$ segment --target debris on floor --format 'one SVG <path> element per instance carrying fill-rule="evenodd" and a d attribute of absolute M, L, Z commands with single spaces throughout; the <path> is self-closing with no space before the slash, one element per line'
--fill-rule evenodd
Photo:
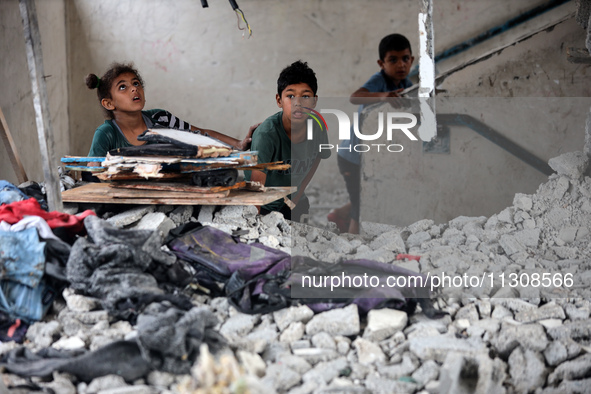
<path fill-rule="evenodd" d="M 194 206 L 145 205 L 122 211 L 109 211 L 106 203 L 89 222 L 108 222 L 113 228 L 98 226 L 94 229 L 105 234 L 80 237 L 80 250 L 98 249 L 77 271 L 82 279 L 78 290 L 69 286 L 54 299 L 46 316 L 28 327 L 24 344 L 1 342 L 0 354 L 5 364 L 18 355 L 35 354 L 41 350 L 83 352 L 90 355 L 104 347 L 141 339 L 143 359 L 175 366 L 185 349 L 171 344 L 169 353 L 154 339 L 169 329 L 148 322 L 168 320 L 179 334 L 193 318 L 181 318 L 191 311 L 205 314 L 203 334 L 210 329 L 220 334 L 229 346 L 218 353 L 203 345 L 190 370 L 175 374 L 151 365 L 141 378 L 127 380 L 112 374 L 85 380 L 55 369 L 45 378 L 26 379 L 6 370 L 1 379 L 8 388 L 19 386 L 51 388 L 55 391 L 89 393 L 108 389 L 168 392 L 207 392 L 211 387 L 226 392 L 284 392 L 301 393 L 324 392 L 429 392 L 450 393 L 467 388 L 473 392 L 524 392 L 557 393 L 583 392 L 590 386 L 591 320 L 591 183 L 586 156 L 574 152 L 552 159 L 549 164 L 556 172 L 533 195 L 516 194 L 511 206 L 490 217 L 459 217 L 442 224 L 425 219 L 404 227 L 362 221 L 362 235 L 339 234 L 327 229 L 286 221 L 278 212 L 260 217 L 253 206 Z M 268 248 L 304 258 L 334 263 L 347 260 L 366 259 L 441 278 L 444 273 L 455 278 L 505 277 L 505 283 L 479 286 L 469 281 L 442 295 L 437 305 L 448 314 L 439 319 L 429 319 L 419 305 L 415 314 L 389 308 L 372 310 L 364 316 L 356 305 L 319 312 L 307 305 L 294 305 L 269 313 L 246 314 L 233 307 L 228 297 L 215 295 L 206 279 L 190 286 L 183 283 L 195 267 L 174 256 L 168 247 L 146 250 L 151 259 L 138 258 L 131 248 L 133 242 L 112 243 L 110 234 L 143 235 L 150 239 L 153 230 L 161 237 L 179 225 L 198 223 L 218 229 L 246 244 L 259 243 Z M 90 286 L 81 285 L 97 271 L 95 259 L 98 255 L 108 267 L 108 256 L 119 259 L 110 268 L 120 267 L 119 275 L 156 292 L 153 302 L 130 295 L 127 302 L 124 288 L 103 300 L 100 283 L 108 284 L 112 274 L 94 275 Z M 157 268 L 155 279 L 144 280 L 143 263 Z M 112 311 L 136 318 L 129 321 L 115 318 Z M 190 302 L 186 306 L 174 298 L 184 294 Z M 172 293 L 173 283 L 181 284 L 182 292 Z M 73 204 L 68 208 L 76 212 L 85 206 Z M 98 293 L 87 294 L 80 290 L 98 288 Z M 155 357 L 155 350 L 167 352 L 164 357 Z"/>

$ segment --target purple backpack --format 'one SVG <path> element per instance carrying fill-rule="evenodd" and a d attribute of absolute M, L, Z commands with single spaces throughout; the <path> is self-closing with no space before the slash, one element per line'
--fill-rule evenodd
<path fill-rule="evenodd" d="M 189 263 L 196 271 L 195 278 L 199 284 L 212 290 L 219 291 L 218 283 L 223 284 L 222 292 L 236 308 L 242 312 L 251 314 L 272 312 L 295 304 L 306 304 L 317 312 L 344 306 L 353 303 L 357 304 L 361 314 L 366 314 L 369 310 L 386 307 L 413 312 L 418 302 L 428 317 L 439 317 L 444 314 L 433 308 L 430 298 L 431 294 L 431 284 L 426 276 L 394 265 L 370 260 L 348 260 L 338 263 L 328 263 L 300 256 L 292 256 L 282 251 L 258 243 L 244 244 L 235 237 L 210 226 L 201 226 L 184 233 L 179 233 L 167 242 L 168 247 L 177 257 Z M 373 279 L 373 286 L 345 286 L 335 292 L 324 286 L 305 286 L 306 282 L 301 278 L 335 276 L 361 276 L 365 274 L 378 279 Z M 402 287 L 386 286 L 386 280 L 393 277 L 422 278 L 422 280 L 406 281 L 409 285 Z"/>

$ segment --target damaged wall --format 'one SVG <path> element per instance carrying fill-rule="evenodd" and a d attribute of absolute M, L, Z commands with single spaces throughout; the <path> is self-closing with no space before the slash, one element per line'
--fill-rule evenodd
<path fill-rule="evenodd" d="M 449 76 L 438 88 L 455 103 L 517 144 L 545 161 L 561 153 L 583 149 L 586 119 L 591 103 L 591 85 L 588 81 L 590 65 L 568 63 L 565 50 L 569 47 L 584 47 L 585 32 L 572 18 L 549 30 L 538 33 L 531 38 L 507 48 L 498 54 Z M 406 225 L 423 218 L 444 222 L 460 215 L 489 215 L 510 204 L 515 193 L 533 193 L 545 178 L 543 174 L 466 127 L 452 127 L 449 140 L 450 154 L 424 153 L 421 144 L 404 141 L 405 153 L 385 155 L 364 155 L 361 220 L 400 225 Z M 532 98 L 507 100 L 492 97 L 528 97 Z M 368 124 L 368 130 L 376 132 L 377 124 Z M 438 104 L 437 113 L 447 111 Z M 544 97 L 564 98 L 544 101 Z M 384 178 L 384 168 L 391 170 Z M 374 198 L 386 195 L 388 199 Z M 478 100 L 466 97 L 483 97 Z"/>
<path fill-rule="evenodd" d="M 0 50 L 3 60 L 0 64 L 0 106 L 4 114 L 22 162 L 29 179 L 37 181 L 43 181 L 42 165 L 36 127 L 31 86 L 26 56 L 23 26 L 18 1 L 0 1 Z M 40 33 L 42 38 L 42 47 L 45 77 L 52 125 L 54 134 L 55 156 L 58 158 L 70 152 L 69 139 L 68 119 L 66 46 L 65 9 L 63 0 L 36 1 L 37 15 Z M 17 179 L 6 152 L 7 147 L 0 140 L 0 178 L 16 183 Z"/>

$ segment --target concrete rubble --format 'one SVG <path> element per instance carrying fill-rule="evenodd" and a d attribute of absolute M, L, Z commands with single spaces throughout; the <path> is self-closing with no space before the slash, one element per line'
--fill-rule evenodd
<path fill-rule="evenodd" d="M 265 315 L 247 315 L 237 312 L 225 299 L 194 296 L 194 302 L 207 307 L 221 320 L 217 328 L 229 341 L 230 347 L 215 359 L 205 348 L 189 375 L 176 375 L 155 371 L 135 382 L 126 382 L 118 376 L 103 376 L 87 384 L 73 381 L 69 375 L 56 373 L 50 382 L 32 379 L 37 385 L 66 393 L 183 393 L 246 392 L 333 393 L 550 393 L 591 392 L 591 179 L 588 175 L 588 157 L 580 151 L 550 159 L 549 165 L 556 171 L 533 195 L 515 194 L 513 205 L 490 217 L 459 217 L 443 224 L 424 219 L 405 228 L 362 222 L 363 235 L 337 234 L 334 228 L 320 228 L 286 221 L 279 213 L 261 217 L 252 206 L 204 207 L 138 207 L 122 213 L 103 215 L 119 228 L 148 228 L 166 233 L 176 225 L 195 220 L 230 233 L 237 229 L 243 242 L 258 241 L 275 248 L 329 262 L 355 258 L 367 258 L 405 266 L 424 273 L 486 278 L 479 286 L 471 282 L 440 290 L 440 307 L 450 315 L 431 321 L 419 311 L 412 316 L 397 310 L 373 310 L 360 318 L 356 304 L 316 314 L 307 306 L 296 306 Z M 26 346 L 34 350 L 46 347 L 95 349 L 114 341 L 137 336 L 136 328 L 125 322 L 112 322 L 98 301 L 66 289 L 46 319 L 29 327 Z M 4 385 L 15 387 L 26 380 L 15 375 L 3 374 Z M 419 261 L 394 260 L 399 252 L 422 257 Z M 0 354 L 15 348 L 15 344 L 0 343 Z M 539 282 L 531 283 L 537 272 Z M 504 273 L 504 284 L 497 278 Z"/>

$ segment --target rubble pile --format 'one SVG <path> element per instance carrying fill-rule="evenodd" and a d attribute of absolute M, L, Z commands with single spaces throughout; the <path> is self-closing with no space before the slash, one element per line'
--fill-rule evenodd
<path fill-rule="evenodd" d="M 25 379 L 13 374 L 3 373 L 3 384 L 11 387 L 35 385 L 62 393 L 246 393 L 271 392 L 310 393 L 583 393 L 591 391 L 591 178 L 587 176 L 588 158 L 581 151 L 562 155 L 548 162 L 555 172 L 533 195 L 517 194 L 511 206 L 490 217 L 458 217 L 444 224 L 425 219 L 404 227 L 362 222 L 362 235 L 338 234 L 331 230 L 286 221 L 278 212 L 260 217 L 253 206 L 141 206 L 119 213 L 106 212 L 101 217 L 116 228 L 157 230 L 166 236 L 175 226 L 192 221 L 233 233 L 244 242 L 256 242 L 294 254 L 334 263 L 347 259 L 368 259 L 394 264 L 433 276 L 465 276 L 486 278 L 477 286 L 472 282 L 440 289 L 438 306 L 449 314 L 440 319 L 429 319 L 419 310 L 411 315 L 394 309 L 376 309 L 361 317 L 355 304 L 315 314 L 307 305 L 294 306 L 267 314 L 248 315 L 236 311 L 225 298 L 193 294 L 192 303 L 218 318 L 215 328 L 227 341 L 228 346 L 212 356 L 205 346 L 189 373 L 179 375 L 156 370 L 130 383 L 113 374 L 82 383 L 67 373 L 53 372 L 53 380 Z M 101 307 L 101 301 L 66 289 L 45 319 L 30 326 L 24 346 L 34 351 L 48 347 L 59 349 L 98 349 L 112 342 L 138 337 L 138 326 L 125 321 L 114 321 Z M 0 345 L 0 355 L 20 346 L 8 341 Z M 531 281 L 539 273 L 539 283 Z"/>

